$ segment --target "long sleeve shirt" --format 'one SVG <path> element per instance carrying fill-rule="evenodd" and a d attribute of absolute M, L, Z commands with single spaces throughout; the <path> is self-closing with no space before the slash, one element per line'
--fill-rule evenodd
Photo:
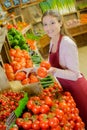
<path fill-rule="evenodd" d="M 65 79 L 72 80 L 76 80 L 81 77 L 81 76 L 80 72 L 79 67 L 78 52 L 77 47 L 74 41 L 67 36 L 63 36 L 60 46 L 59 53 L 59 62 L 63 69 L 61 69 L 57 68 L 55 74 L 54 72 L 54 76 Z M 50 45 L 50 49 L 52 46 L 52 42 Z"/>

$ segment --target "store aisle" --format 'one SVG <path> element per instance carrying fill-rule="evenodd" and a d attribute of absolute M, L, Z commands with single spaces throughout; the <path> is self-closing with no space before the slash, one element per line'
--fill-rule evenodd
<path fill-rule="evenodd" d="M 85 76 L 87 79 L 87 46 L 85 46 L 78 48 L 79 56 L 80 69 L 81 71 Z"/>

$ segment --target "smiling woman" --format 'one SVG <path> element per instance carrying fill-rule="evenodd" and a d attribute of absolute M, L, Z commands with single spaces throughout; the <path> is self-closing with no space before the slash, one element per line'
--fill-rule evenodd
<path fill-rule="evenodd" d="M 75 42 L 68 34 L 64 28 L 64 24 L 60 15 L 58 11 L 52 10 L 48 10 L 48 11 L 44 13 L 42 18 L 43 28 L 46 33 L 50 38 L 50 44 L 49 53 L 50 51 L 48 59 L 51 65 L 49 72 L 53 74 L 58 80 L 62 86 L 64 90 L 65 91 L 69 91 L 72 95 L 74 99 L 79 110 L 79 113 L 81 117 L 85 124 L 85 125 L 87 129 L 87 105 L 86 101 L 87 97 L 87 81 L 83 75 L 80 72 L 79 68 L 78 53 L 77 47 Z"/>

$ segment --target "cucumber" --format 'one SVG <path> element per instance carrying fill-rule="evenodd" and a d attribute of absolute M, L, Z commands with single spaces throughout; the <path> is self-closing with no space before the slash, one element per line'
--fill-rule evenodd
<path fill-rule="evenodd" d="M 43 88 L 49 87 L 50 85 L 54 83 L 54 81 L 52 77 L 53 76 L 48 75 L 48 76 L 42 79 L 40 79 L 40 82 Z"/>

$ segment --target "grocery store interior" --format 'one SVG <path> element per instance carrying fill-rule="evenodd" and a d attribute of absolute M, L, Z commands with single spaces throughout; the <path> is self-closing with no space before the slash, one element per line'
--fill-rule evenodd
<path fill-rule="evenodd" d="M 61 84 L 53 74 L 49 72 L 51 66 L 48 59 L 49 54 L 50 38 L 43 29 L 42 20 L 43 13 L 50 9 L 59 11 L 60 15 L 61 15 L 64 22 L 64 29 L 69 33 L 72 38 L 76 43 L 78 51 L 78 55 L 79 65 L 80 71 L 84 76 L 87 80 L 87 0 L 4 0 L 0 0 L 0 130 L 87 130 L 87 118 L 86 114 L 82 114 L 87 112 L 87 107 L 85 102 L 87 98 L 87 92 L 86 97 L 80 92 L 84 92 L 85 88 L 83 88 L 84 90 L 76 92 L 76 96 L 80 93 L 83 97 L 74 97 L 71 91 L 63 91 L 63 87 Z M 80 107 L 77 106 L 79 101 L 75 101 L 81 98 L 81 103 Z M 75 87 L 75 88 L 80 90 L 79 86 Z M 80 111 L 80 108 L 85 110 Z"/>

